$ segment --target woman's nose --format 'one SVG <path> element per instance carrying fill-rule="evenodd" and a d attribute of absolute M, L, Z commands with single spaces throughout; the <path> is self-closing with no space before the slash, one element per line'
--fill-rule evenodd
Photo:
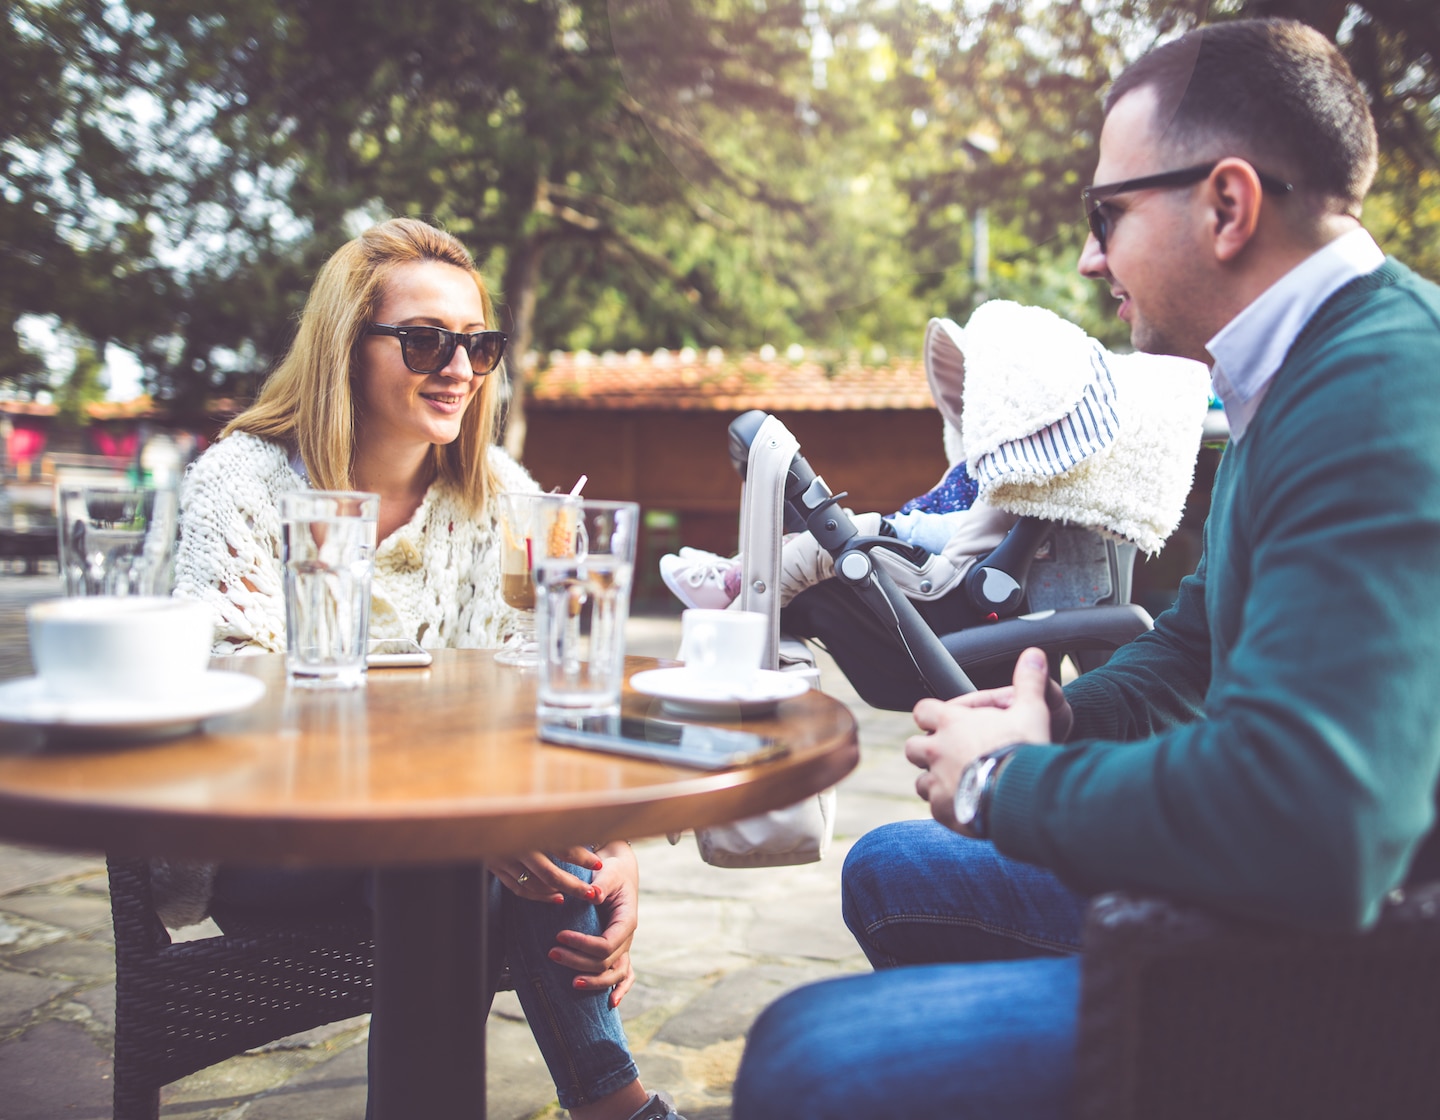
<path fill-rule="evenodd" d="M 468 380 L 475 375 L 470 361 L 468 351 L 464 345 L 457 344 L 451 356 L 450 360 L 443 369 L 439 371 L 441 375 L 450 378 Z"/>

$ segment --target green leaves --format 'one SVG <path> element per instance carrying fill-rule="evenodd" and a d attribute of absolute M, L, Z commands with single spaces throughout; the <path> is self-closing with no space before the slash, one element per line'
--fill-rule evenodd
<path fill-rule="evenodd" d="M 1374 98 L 1385 150 L 1381 177 L 1367 215 L 1385 245 L 1436 276 L 1440 16 L 1429 0 L 1373 0 L 1341 7 L 1327 1 L 975 0 L 951 6 L 899 0 L 411 0 L 13 0 L 0 42 L 0 380 L 15 384 L 41 375 L 11 326 L 22 314 L 51 314 L 100 353 L 113 341 L 140 355 L 151 387 L 184 411 L 216 395 L 248 395 L 288 342 L 299 305 L 319 264 L 363 223 L 398 213 L 442 222 L 470 245 L 500 298 L 513 352 L 724 345 L 732 351 L 802 343 L 834 363 L 865 354 L 915 352 L 929 315 L 964 318 L 980 299 L 999 296 L 1052 307 L 1114 345 L 1125 341 L 1104 291 L 1073 272 L 1083 235 L 1077 193 L 1093 171 L 1103 85 L 1130 57 L 1201 18 L 1284 11 L 1336 34 Z M 984 277 L 975 270 L 976 246 L 989 240 Z"/>

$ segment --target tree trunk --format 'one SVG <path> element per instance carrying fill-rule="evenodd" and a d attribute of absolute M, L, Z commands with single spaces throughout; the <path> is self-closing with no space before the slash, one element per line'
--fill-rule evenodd
<path fill-rule="evenodd" d="M 502 440 L 504 448 L 518 461 L 522 460 L 527 428 L 525 413 L 526 375 L 523 362 L 532 347 L 534 314 L 538 296 L 539 273 L 543 250 L 543 235 L 532 228 L 512 249 L 505 269 L 503 294 L 511 317 L 507 365 L 511 391 Z M 543 179 L 537 190 L 537 196 L 544 193 Z"/>

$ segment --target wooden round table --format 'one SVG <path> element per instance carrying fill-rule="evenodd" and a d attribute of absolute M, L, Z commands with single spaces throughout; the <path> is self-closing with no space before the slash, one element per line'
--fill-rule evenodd
<path fill-rule="evenodd" d="M 789 753 L 753 767 L 707 772 L 540 743 L 534 731 L 535 673 L 495 664 L 490 652 L 441 650 L 428 669 L 372 670 L 366 688 L 338 693 L 288 688 L 281 656 L 234 658 L 216 664 L 260 676 L 267 693 L 251 710 L 210 720 L 200 732 L 164 741 L 123 743 L 48 738 L 39 732 L 7 726 L 0 741 L 0 834 L 13 839 L 122 854 L 266 865 L 375 867 L 376 975 L 371 1099 L 373 1116 L 484 1114 L 484 974 L 484 893 L 476 867 L 487 857 L 621 837 L 638 838 L 728 821 L 787 805 L 838 783 L 858 762 L 857 724 L 845 706 L 814 690 L 743 726 L 784 739 Z M 626 690 L 625 714 L 664 714 L 647 698 Z M 628 673 L 661 664 L 651 659 L 629 658 Z M 444 915 L 471 915 L 462 922 L 447 922 Z"/>

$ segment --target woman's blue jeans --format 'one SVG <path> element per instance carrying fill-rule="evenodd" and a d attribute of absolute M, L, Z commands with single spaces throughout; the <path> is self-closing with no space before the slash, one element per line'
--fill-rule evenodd
<path fill-rule="evenodd" d="M 556 1086 L 559 1103 L 568 1110 L 592 1102 L 623 1088 L 638 1076 L 617 1011 L 609 1006 L 609 990 L 581 991 L 572 987 L 576 972 L 547 958 L 559 931 L 566 928 L 597 936 L 603 927 L 595 905 L 570 899 L 561 906 L 520 899 L 489 877 L 490 990 L 506 964 L 529 1025 Z M 216 881 L 214 901 L 229 907 L 302 912 L 339 904 L 371 903 L 369 872 L 254 869 L 223 866 Z M 574 865 L 556 864 L 588 883 L 593 873 Z"/>
<path fill-rule="evenodd" d="M 966 839 L 930 820 L 884 826 L 862 837 L 851 850 L 843 870 L 843 917 L 877 972 L 802 987 L 768 1008 L 751 1030 L 735 1087 L 733 1115 L 750 1120 L 800 1116 L 820 1120 L 856 1117 L 1039 1120 L 1069 1116 L 1079 978 L 1079 933 L 1086 902 L 1047 871 L 1002 857 L 990 843 Z"/>

